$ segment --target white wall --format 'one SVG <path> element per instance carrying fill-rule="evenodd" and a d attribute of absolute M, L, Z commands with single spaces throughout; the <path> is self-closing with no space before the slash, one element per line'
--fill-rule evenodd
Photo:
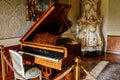
<path fill-rule="evenodd" d="M 120 36 L 120 0 L 110 0 L 109 3 L 109 8 L 108 21 L 107 32 L 108 30 L 107 35 L 115 35 Z"/>
<path fill-rule="evenodd" d="M 109 0 L 101 0 L 101 17 L 103 18 L 103 22 L 102 31 L 104 39 L 104 45 L 105 43 L 104 48 L 105 53 L 106 52 L 107 44 L 107 32 L 108 20 L 109 6 Z"/>
<path fill-rule="evenodd" d="M 19 38 L 12 38 L 10 39 L 6 39 L 0 40 L 0 45 L 4 45 L 4 47 L 15 45 L 16 45 L 20 44 L 19 40 L 21 39 Z"/>
<path fill-rule="evenodd" d="M 60 4 L 61 3 L 72 5 L 72 6 L 68 14 L 68 18 L 73 24 L 71 28 L 72 32 L 75 32 L 75 29 L 77 21 L 80 17 L 80 0 L 59 0 Z M 68 32 L 69 32 L 69 31 L 68 30 Z"/>
<path fill-rule="evenodd" d="M 103 21 L 103 32 L 105 40 L 105 50 L 106 52 L 107 44 L 107 36 L 110 35 L 120 36 L 120 12 L 119 7 L 120 9 L 120 3 L 119 5 L 120 1 L 120 0 L 101 0 L 101 13 L 102 15 L 104 20 Z"/>

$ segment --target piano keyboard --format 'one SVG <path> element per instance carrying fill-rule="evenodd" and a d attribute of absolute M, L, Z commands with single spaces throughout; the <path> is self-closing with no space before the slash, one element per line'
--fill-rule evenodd
<path fill-rule="evenodd" d="M 24 54 L 25 54 L 37 57 L 49 60 L 57 62 L 64 57 L 64 53 L 59 52 L 55 51 L 44 50 L 42 49 L 34 48 L 23 46 L 22 49 L 23 50 L 18 52 Z"/>
<path fill-rule="evenodd" d="M 22 54 L 26 54 L 32 56 L 41 58 L 53 61 L 57 62 L 61 59 L 49 57 L 48 56 L 44 56 L 37 54 L 39 55 L 35 54 L 22 51 L 18 51 L 18 53 Z"/>

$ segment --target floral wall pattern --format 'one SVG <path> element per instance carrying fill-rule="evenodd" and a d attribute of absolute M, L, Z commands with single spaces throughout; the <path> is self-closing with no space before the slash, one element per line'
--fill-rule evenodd
<path fill-rule="evenodd" d="M 26 21 L 26 12 L 25 14 L 26 6 L 26 0 L 0 0 L 0 39 L 10 38 L 19 37 L 23 36 L 26 32 L 33 24 L 35 22 L 31 21 Z"/>

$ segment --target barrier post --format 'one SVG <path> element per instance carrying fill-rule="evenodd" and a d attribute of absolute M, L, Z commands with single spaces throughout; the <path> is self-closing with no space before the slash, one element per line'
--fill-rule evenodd
<path fill-rule="evenodd" d="M 75 67 L 76 71 L 76 78 L 75 76 L 76 80 L 80 80 L 80 66 L 78 65 L 81 65 L 81 61 L 80 57 L 76 57 L 75 59 L 76 65 Z"/>
<path fill-rule="evenodd" d="M 0 50 L 1 56 L 1 60 L 2 72 L 2 80 L 5 80 L 5 63 L 3 58 L 4 50 L 4 46 L 2 45 L 0 45 Z"/>

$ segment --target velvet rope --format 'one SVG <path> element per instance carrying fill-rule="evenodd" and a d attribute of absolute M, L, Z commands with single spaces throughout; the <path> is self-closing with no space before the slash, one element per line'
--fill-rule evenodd
<path fill-rule="evenodd" d="M 52 80 L 59 80 L 66 76 L 75 66 L 76 65 L 73 65 L 68 69 L 61 75 L 54 79 Z"/>
<path fill-rule="evenodd" d="M 98 80 L 89 72 L 82 66 L 81 67 L 85 73 L 91 77 L 92 79 L 93 80 Z"/>
<path fill-rule="evenodd" d="M 22 80 L 26 80 L 23 76 L 16 71 L 12 66 L 3 53 L 1 49 L 1 56 L 2 56 L 4 60 L 8 65 L 16 74 L 22 78 Z M 61 75 L 53 79 L 54 80 L 59 80 L 66 76 L 69 72 L 70 73 L 71 70 L 75 67 L 76 67 L 76 64 L 73 65 L 69 68 Z M 83 69 L 83 70 L 86 74 L 91 76 L 93 80 L 96 80 L 96 78 L 89 72 L 81 65 L 78 66 L 82 69 Z M 78 64 L 79 64 L 79 63 L 78 62 Z"/>

